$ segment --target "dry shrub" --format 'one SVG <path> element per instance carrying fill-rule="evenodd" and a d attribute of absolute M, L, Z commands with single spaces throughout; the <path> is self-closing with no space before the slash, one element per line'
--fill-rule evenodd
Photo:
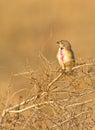
<path fill-rule="evenodd" d="M 41 66 L 38 73 L 32 71 L 16 74 L 14 76 L 22 75 L 29 80 L 31 85 L 31 89 L 29 90 L 28 95 L 25 99 L 20 99 L 21 100 L 15 104 L 17 105 L 12 104 L 12 99 L 7 101 L 7 103 L 6 108 L 3 108 L 1 115 L 1 121 L 0 128 L 3 130 L 18 130 L 16 129 L 23 130 L 79 130 L 89 130 L 93 129 L 94 130 L 95 124 L 95 71 L 94 60 L 83 62 L 85 63 L 76 63 L 76 67 L 73 68 L 71 72 L 64 72 L 56 66 L 56 63 L 50 63 L 42 54 L 40 55 L 41 61 Z M 18 90 L 17 92 L 13 93 L 13 96 L 17 98 L 16 95 L 20 92 L 22 92 L 22 90 Z M 21 98 L 21 94 L 20 97 Z"/>

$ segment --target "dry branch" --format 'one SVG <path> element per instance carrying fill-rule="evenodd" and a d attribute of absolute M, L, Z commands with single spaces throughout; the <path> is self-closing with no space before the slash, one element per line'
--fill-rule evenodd
<path fill-rule="evenodd" d="M 90 87 L 88 88 L 83 88 L 83 90 L 81 92 L 80 90 L 78 91 L 74 90 L 73 84 L 70 85 L 70 87 L 66 87 L 68 84 L 64 84 L 62 88 L 61 87 L 62 83 L 64 82 L 64 77 L 70 72 L 65 72 L 63 71 L 58 74 L 53 80 L 52 77 L 54 74 L 50 65 L 50 64 L 46 58 L 42 55 L 40 55 L 40 56 L 43 61 L 43 65 L 47 65 L 44 68 L 46 73 L 44 73 L 42 77 L 38 78 L 39 77 L 35 77 L 35 79 L 37 82 L 38 83 L 33 82 L 32 85 L 34 85 L 33 88 L 33 92 L 36 91 L 33 95 L 35 94 L 35 96 L 31 96 L 31 98 L 25 100 L 13 106 L 8 108 L 8 102 L 6 107 L 3 111 L 0 122 L 2 123 L 2 119 L 4 118 L 7 113 L 14 113 L 9 115 L 13 115 L 16 113 L 20 113 L 33 109 L 32 114 L 34 113 L 33 117 L 35 122 L 29 118 L 28 122 L 30 120 L 31 120 L 32 124 L 39 120 L 39 121 L 43 114 L 44 113 L 42 107 L 44 106 L 44 109 L 48 109 L 45 107 L 49 106 L 49 109 L 54 112 L 54 116 L 52 119 L 51 116 L 46 113 L 48 118 L 44 119 L 47 123 L 47 120 L 53 123 L 53 126 L 48 126 L 48 128 L 53 129 L 51 128 L 59 127 L 60 130 L 64 124 L 70 122 L 68 121 L 73 121 L 74 118 L 79 118 L 79 116 L 83 115 L 90 112 L 91 111 L 85 111 L 90 109 L 88 109 L 89 104 L 93 103 L 95 100 L 95 98 L 80 102 L 79 98 L 82 96 L 90 94 L 94 94 L 95 90 Z M 85 64 L 78 65 L 72 68 L 71 72 L 78 69 L 82 67 L 88 66 L 92 66 L 95 64 L 93 63 L 83 63 Z M 73 75 L 71 80 L 65 78 L 66 79 L 66 83 L 68 82 L 69 83 L 73 82 L 75 78 L 81 83 L 80 78 L 81 77 L 83 76 L 83 71 L 82 73 L 79 69 L 80 73 L 80 77 L 75 77 Z M 56 86 L 55 82 L 56 83 L 63 75 L 62 81 L 60 80 L 62 82 L 59 82 L 59 87 L 55 93 L 51 93 L 54 91 L 49 88 L 52 86 L 54 90 Z M 25 72 L 12 75 L 15 76 L 31 74 L 34 72 L 32 71 L 28 72 Z M 12 99 L 12 97 L 23 90 L 20 90 L 16 92 L 8 99 Z M 37 116 L 36 113 L 33 112 L 35 111 L 37 112 L 41 110 L 42 114 L 39 118 L 39 112 Z M 57 93 L 62 91 L 65 92 L 65 91 L 68 93 Z M 49 77 L 46 76 L 47 73 L 50 73 Z M 82 105 L 84 105 L 85 109 L 83 109 L 82 110 Z M 40 90 L 42 91 L 37 91 L 37 90 L 40 86 Z M 87 75 L 93 74 L 91 73 L 87 73 Z M 73 107 L 74 109 L 74 114 L 72 111 Z M 61 114 L 64 119 L 61 119 Z M 25 127 L 27 127 L 27 123 L 26 122 Z M 81 106 L 81 107 L 75 107 L 77 106 Z M 76 85 L 77 84 L 78 86 L 78 83 L 74 84 Z M 19 107 L 19 110 L 16 109 Z M 49 92 L 48 90 L 50 90 L 50 94 Z M 85 104 L 88 104 L 88 106 L 86 105 Z M 71 109 L 68 109 L 66 108 L 70 108 Z M 89 77 L 89 76 L 87 77 L 88 79 Z M 89 85 L 92 86 L 92 84 Z M 76 99 L 76 100 L 73 99 L 77 98 Z M 52 85 L 54 85 L 55 83 L 55 86 Z M 72 89 L 67 89 L 70 88 Z M 87 91 L 90 90 L 92 91 Z M 75 114 L 78 113 L 80 114 Z M 66 117 L 63 116 L 65 115 Z M 85 76 L 86 77 L 86 73 Z M 45 89 L 46 88 L 48 89 Z M 67 105 L 68 104 L 70 105 Z M 52 120 L 53 119 L 55 120 Z"/>
<path fill-rule="evenodd" d="M 54 128 L 58 126 L 66 123 L 73 119 L 78 117 L 82 115 L 90 112 L 91 111 L 84 111 L 70 118 L 65 120 L 65 121 L 58 123 L 57 124 L 57 125 L 52 126 L 50 129 Z"/>
<path fill-rule="evenodd" d="M 37 97 L 36 95 L 35 97 L 33 97 L 29 99 L 22 101 L 22 102 L 15 105 L 6 109 L 4 109 L 1 117 L 3 118 L 6 113 L 9 112 L 14 112 L 12 110 L 16 108 L 18 107 L 22 107 L 21 106 L 26 104 L 38 98 Z M 33 105 L 28 108 L 27 107 L 23 110 L 21 112 L 23 111 L 25 111 L 26 108 L 26 110 L 37 106 L 37 104 L 35 105 Z M 46 94 L 44 91 L 42 94 L 41 92 L 41 96 L 42 96 Z M 17 112 L 14 110 L 16 114 L 17 113 L 21 113 L 19 112 Z M 45 102 L 44 102 L 45 104 L 47 103 Z M 41 104 L 40 103 L 40 105 L 41 105 Z"/>
<path fill-rule="evenodd" d="M 95 102 L 95 98 L 93 99 L 91 99 L 83 102 L 71 104 L 66 106 L 66 109 L 68 107 L 72 107 L 82 105 L 93 102 L 94 100 Z"/>
<path fill-rule="evenodd" d="M 16 108 L 25 104 L 27 104 L 29 102 L 37 98 L 37 96 L 31 98 L 24 101 L 18 104 L 17 104 L 15 106 L 8 108 L 4 110 L 2 116 L 3 117 L 5 113 L 10 112 L 10 111 L 12 112 L 11 110 L 15 109 Z M 52 86 L 55 82 L 58 81 L 59 78 L 64 74 L 64 71 L 62 72 L 54 79 L 47 85 L 47 88 L 50 88 L 50 86 Z M 83 65 L 76 66 L 71 69 L 74 70 L 84 66 L 91 66 L 91 65 L 94 65 L 92 63 L 89 63 L 89 64 L 83 64 Z M 26 110 L 32 108 L 33 106 L 30 106 L 29 108 L 26 108 Z M 41 95 L 42 95 L 47 92 L 46 92 L 41 93 Z M 25 111 L 25 109 L 24 110 L 21 110 L 21 113 L 22 111 Z M 46 60 L 46 59 L 45 59 Z M 91 100 L 92 101 L 92 100 Z M 35 105 L 34 105 L 35 106 Z M 16 112 L 16 111 L 15 112 Z"/>
<path fill-rule="evenodd" d="M 32 108 L 36 108 L 42 105 L 51 104 L 53 104 L 53 101 L 49 101 L 48 103 L 46 100 L 46 102 L 35 104 L 29 106 L 23 109 L 17 110 L 10 110 L 7 112 L 15 113 L 19 113 L 23 112 Z"/>
<path fill-rule="evenodd" d="M 60 78 L 64 73 L 64 71 L 62 72 L 54 79 L 47 85 L 48 90 L 57 80 L 58 82 L 58 78 L 59 80 Z M 72 68 L 72 70 L 75 70 L 84 66 L 89 66 L 93 65 L 93 63 L 89 63 L 87 64 L 86 62 L 85 64 L 79 65 Z"/>
<path fill-rule="evenodd" d="M 24 101 L 13 106 L 3 110 L 2 117 L 3 118 L 6 113 L 9 112 L 14 109 L 21 106 L 26 104 L 37 98 L 37 96 L 33 97 Z"/>

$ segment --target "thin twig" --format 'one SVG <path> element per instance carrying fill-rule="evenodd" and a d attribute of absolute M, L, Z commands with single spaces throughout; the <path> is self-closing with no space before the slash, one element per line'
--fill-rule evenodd
<path fill-rule="evenodd" d="M 2 117 L 4 117 L 4 115 L 8 112 L 9 112 L 14 109 L 21 106 L 26 104 L 38 98 L 37 97 L 36 95 L 35 97 L 33 97 L 29 99 L 22 101 L 22 102 L 15 105 L 9 108 L 3 110 Z M 41 96 L 45 95 L 46 94 L 48 93 L 44 92 L 40 94 L 42 95 Z"/>
<path fill-rule="evenodd" d="M 63 74 L 63 73 L 62 71 L 59 75 L 48 84 L 47 87 L 49 90 L 50 86 L 52 86 Z"/>
<path fill-rule="evenodd" d="M 29 74 L 33 73 L 33 71 L 28 71 L 30 72 L 23 72 L 15 74 L 13 74 L 13 76 L 17 76 Z"/>
<path fill-rule="evenodd" d="M 48 104 L 52 104 L 53 102 L 54 101 L 49 101 L 48 103 L 46 100 L 46 102 L 35 104 L 29 106 L 23 109 L 19 110 L 10 110 L 7 112 L 16 113 L 20 113 L 24 111 L 28 110 L 32 108 L 37 108 L 37 106 Z"/>
<path fill-rule="evenodd" d="M 54 79 L 47 85 L 48 90 L 59 78 L 60 80 L 60 78 L 64 73 L 64 71 L 62 72 Z M 80 68 L 84 66 L 90 66 L 94 64 L 92 63 L 88 63 L 90 64 L 84 64 L 73 67 L 72 70 L 74 70 Z"/>
<path fill-rule="evenodd" d="M 84 63 L 84 64 L 73 67 L 72 70 L 74 70 L 80 68 L 84 66 L 92 66 L 94 64 L 92 63 Z"/>
<path fill-rule="evenodd" d="M 28 118 L 25 122 L 22 128 L 22 130 L 24 130 L 26 126 L 30 119 L 32 119 L 33 116 L 37 110 L 35 108 L 35 112 L 34 110 L 31 116 L 30 114 L 30 118 L 29 116 Z"/>
<path fill-rule="evenodd" d="M 18 90 L 12 94 L 12 96 L 8 99 L 11 99 L 17 94 L 23 91 L 28 91 L 28 89 L 27 88 L 23 88 L 23 89 Z"/>
<path fill-rule="evenodd" d="M 22 101 L 22 102 L 17 104 L 13 106 L 3 110 L 1 118 L 2 117 L 3 118 L 6 113 L 18 107 L 28 103 L 33 100 L 37 98 L 37 96 L 36 96 L 34 97 L 33 97 L 24 101 Z"/>
<path fill-rule="evenodd" d="M 58 126 L 66 123 L 75 118 L 80 117 L 78 116 L 91 112 L 89 111 L 84 111 L 80 113 L 68 119 L 67 119 L 64 121 L 60 123 L 57 123 L 57 125 L 52 126 L 50 129 L 54 128 Z"/>
<path fill-rule="evenodd" d="M 82 105 L 95 101 L 95 97 L 94 99 L 91 99 L 83 102 L 71 104 L 71 105 L 66 106 L 66 109 L 68 107 L 72 107 Z"/>

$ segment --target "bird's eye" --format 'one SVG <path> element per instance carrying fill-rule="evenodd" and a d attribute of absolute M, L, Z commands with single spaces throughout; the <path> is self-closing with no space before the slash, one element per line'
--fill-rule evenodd
<path fill-rule="evenodd" d="M 64 45 L 63 41 L 61 44 L 64 46 Z"/>
<path fill-rule="evenodd" d="M 57 44 L 61 43 L 57 41 Z"/>

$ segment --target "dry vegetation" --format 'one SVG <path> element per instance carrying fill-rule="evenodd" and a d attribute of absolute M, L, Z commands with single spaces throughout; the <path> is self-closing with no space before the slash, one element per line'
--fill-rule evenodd
<path fill-rule="evenodd" d="M 71 73 L 63 73 L 56 62 L 49 62 L 54 60 L 57 52 L 56 40 L 66 39 L 70 41 L 73 47 L 76 57 L 81 57 L 84 59 L 90 57 L 94 58 L 95 54 L 95 0 L 90 1 L 88 0 L 81 1 L 69 0 L 54 0 L 50 1 L 40 0 L 18 0 L 14 1 L 10 0 L 6 1 L 4 0 L 0 0 L 0 130 L 66 130 L 95 130 L 95 60 L 78 61 L 73 69 Z M 45 56 L 40 55 L 40 59 L 37 57 L 40 50 Z M 29 59 L 29 68 L 26 64 L 27 59 Z M 9 80 L 11 74 L 10 82 L 7 88 L 7 83 Z M 50 60 L 49 61 L 45 58 L 46 57 Z M 22 67 L 26 65 L 26 68 Z"/>
<path fill-rule="evenodd" d="M 22 76 L 23 76 L 29 80 L 31 85 L 31 89 L 29 91 L 22 89 L 19 90 L 12 94 L 9 90 L 9 94 L 6 100 L 6 102 L 3 102 L 1 110 L 0 127 L 1 130 L 18 130 L 16 129 L 23 130 L 95 130 L 95 76 L 95 67 L 94 60 L 87 61 L 83 63 L 76 63 L 76 65 L 72 70 L 72 72 L 70 72 L 66 73 L 61 71 L 55 64 L 56 63 L 51 63 L 42 55 L 40 55 L 41 61 L 41 67 L 38 73 L 30 70 L 30 71 L 13 75 L 13 77 Z M 27 95 L 24 99 L 22 96 L 23 91 L 27 91 Z M 14 98 L 18 98 L 17 99 L 14 103 L 13 100 Z"/>

